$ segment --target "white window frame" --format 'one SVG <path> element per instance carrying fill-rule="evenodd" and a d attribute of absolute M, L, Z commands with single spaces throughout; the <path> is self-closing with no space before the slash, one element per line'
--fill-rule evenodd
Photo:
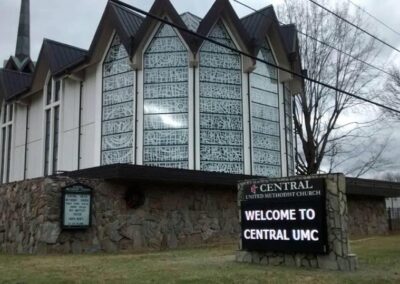
<path fill-rule="evenodd" d="M 3 166 L 2 171 L 3 173 L 1 177 L 0 184 L 7 183 L 10 181 L 12 166 L 11 168 L 13 153 L 12 149 L 13 141 L 13 133 L 14 129 L 13 124 L 15 116 L 15 104 L 11 103 L 11 104 L 4 103 L 1 108 L 1 114 L 0 119 L 1 117 L 0 138 L 1 136 L 0 143 L 0 150 L 4 148 L 4 157 L 0 151 L 1 158 L 1 162 L 0 166 Z M 3 139 L 3 129 L 5 129 L 5 139 Z M 10 120 L 10 110 L 12 110 L 12 116 Z M 8 130 L 11 125 L 11 131 Z M 3 145 L 3 140 L 4 142 L 5 145 Z M 4 119 L 4 114 L 6 116 Z"/>
<path fill-rule="evenodd" d="M 54 123 L 55 125 L 54 116 L 55 108 L 58 107 L 59 114 L 58 124 L 59 122 L 58 131 L 58 147 L 56 155 L 59 162 L 60 160 L 60 144 L 62 112 L 61 103 L 63 96 L 63 85 L 64 81 L 60 78 L 61 79 L 56 80 L 49 74 L 48 74 L 43 92 L 43 118 L 42 122 L 43 128 L 43 135 L 42 160 L 43 158 L 42 169 L 43 175 L 46 176 L 56 174 L 59 169 L 55 172 L 53 163 L 54 159 Z M 50 111 L 50 135 L 48 159 L 49 159 L 48 168 L 46 174 L 46 158 L 45 160 L 46 152 L 46 113 L 48 111 Z M 47 95 L 49 80 L 52 80 L 51 88 L 52 86 L 50 103 L 47 105 Z M 55 101 L 56 87 L 56 82 L 60 83 L 59 93 L 58 96 L 59 96 L 57 101 Z M 61 164 L 58 162 L 57 167 Z"/>

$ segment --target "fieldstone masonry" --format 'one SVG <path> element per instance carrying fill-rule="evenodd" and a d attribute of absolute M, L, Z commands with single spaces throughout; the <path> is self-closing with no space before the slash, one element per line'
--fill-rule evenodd
<path fill-rule="evenodd" d="M 351 195 L 347 196 L 348 202 L 348 212 L 350 217 L 349 220 L 349 232 L 351 237 L 357 238 L 374 235 L 386 235 L 389 231 L 389 227 L 386 206 L 384 197 L 357 196 Z"/>
<path fill-rule="evenodd" d="M 321 268 L 335 270 L 352 271 L 357 269 L 357 257 L 351 253 L 348 237 L 348 218 L 345 177 L 340 174 L 332 174 L 330 175 L 322 175 L 307 177 L 285 178 L 265 180 L 257 180 L 257 182 L 281 182 L 299 180 L 303 180 L 313 178 L 325 178 L 326 196 L 327 200 L 326 204 L 328 240 L 329 251 L 327 255 L 292 253 L 293 254 L 272 252 L 248 251 L 241 250 L 236 253 L 236 261 L 272 265 L 282 265 L 304 267 Z M 238 196 L 241 196 L 241 192 L 246 185 L 254 184 L 254 180 L 239 183 L 238 190 L 239 188 Z M 238 198 L 238 204 L 240 207 L 240 198 Z"/>
<path fill-rule="evenodd" d="M 64 177 L 37 179 L 3 185 L 0 189 L 0 252 L 5 253 L 43 254 L 48 253 L 83 253 L 158 250 L 167 248 L 190 247 L 211 243 L 232 242 L 240 233 L 238 224 L 236 202 L 236 189 L 214 186 L 178 186 L 154 184 L 140 185 L 133 183 L 129 185 L 112 183 L 101 180 L 87 179 L 74 180 Z M 61 187 L 79 182 L 93 188 L 92 205 L 92 225 L 89 229 L 76 231 L 61 230 L 60 225 L 61 203 Z M 144 204 L 136 209 L 128 208 L 125 198 L 127 190 L 140 190 L 144 195 Z"/>

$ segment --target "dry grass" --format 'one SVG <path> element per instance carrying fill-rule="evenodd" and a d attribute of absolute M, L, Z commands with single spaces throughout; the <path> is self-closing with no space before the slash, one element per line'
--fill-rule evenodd
<path fill-rule="evenodd" d="M 302 283 L 400 283 L 400 235 L 371 238 L 352 242 L 353 251 L 359 256 L 360 268 L 356 273 L 327 271 L 314 269 L 306 269 L 279 267 L 268 267 L 259 265 L 241 264 L 234 261 L 235 246 L 226 246 L 143 254 L 123 254 L 113 255 L 107 254 L 51 256 L 12 256 L 0 255 L 0 283 L 7 283 Z"/>

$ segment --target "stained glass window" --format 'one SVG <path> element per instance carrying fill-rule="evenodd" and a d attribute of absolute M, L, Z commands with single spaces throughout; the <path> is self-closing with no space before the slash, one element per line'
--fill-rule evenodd
<path fill-rule="evenodd" d="M 143 163 L 147 165 L 178 168 L 189 168 L 189 160 L 188 145 L 189 141 L 188 120 L 188 53 L 186 48 L 173 28 L 167 25 L 161 25 L 158 30 L 147 49 L 144 55 L 144 120 L 143 147 Z"/>
<path fill-rule="evenodd" d="M 262 62 L 257 62 L 257 67 L 255 71 L 250 74 L 250 102 L 251 123 L 252 161 L 253 175 L 258 175 L 272 177 L 281 177 L 281 152 L 280 137 L 279 104 L 278 74 L 276 69 Z M 264 48 L 261 49 L 257 57 L 272 63 L 276 63 L 268 43 L 266 42 Z"/>
<path fill-rule="evenodd" d="M 239 54 L 228 49 L 209 42 L 204 42 L 200 52 L 200 91 L 200 164 L 201 170 L 214 171 L 218 171 L 230 173 L 244 173 L 243 132 L 242 87 L 242 82 L 241 59 Z M 235 45 L 228 33 L 222 22 L 218 22 L 209 35 L 209 37 L 228 46 L 235 47 Z"/>
<path fill-rule="evenodd" d="M 292 93 L 291 93 L 289 88 L 288 88 L 285 83 L 285 121 L 286 139 L 287 157 L 287 161 L 288 175 L 291 176 L 295 174 L 294 163 L 294 155 L 293 134 L 294 136 L 293 129 L 293 111 L 292 113 L 293 107 L 293 98 Z"/>
<path fill-rule="evenodd" d="M 135 75 L 133 70 L 130 65 L 129 57 L 117 34 L 116 35 L 107 54 L 103 64 L 103 72 L 102 129 L 101 164 L 132 163 L 133 161 L 134 120 L 134 97 L 134 81 Z"/>

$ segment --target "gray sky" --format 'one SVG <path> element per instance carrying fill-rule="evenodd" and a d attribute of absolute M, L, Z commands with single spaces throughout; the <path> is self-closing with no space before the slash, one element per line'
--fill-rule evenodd
<path fill-rule="evenodd" d="M 107 0 L 31 0 L 31 56 L 33 60 L 37 59 L 43 39 L 48 38 L 82 48 L 88 49 L 107 2 Z M 20 0 L 0 0 L 0 63 L 15 52 L 16 37 L 17 35 Z M 400 0 L 351 0 L 356 4 L 360 5 L 372 14 L 396 30 L 400 32 Z M 181 13 L 189 11 L 203 18 L 215 0 L 171 0 L 176 9 Z M 366 16 L 370 23 L 368 30 L 375 34 L 379 37 L 400 49 L 400 36 L 394 33 L 371 18 Z M 384 46 L 381 54 L 374 64 L 386 67 L 394 63 L 400 65 L 400 54 Z M 257 9 L 273 4 L 275 8 L 285 0 L 240 0 L 248 5 Z M 391 145 L 389 149 L 399 149 L 400 139 L 400 126 L 392 124 L 390 132 L 394 133 L 391 139 Z M 154 0 L 123 0 L 126 2 L 144 10 L 149 10 Z M 245 8 L 231 0 L 233 6 L 240 17 L 250 13 L 249 9 Z M 345 3 L 349 0 L 329 0 L 327 5 L 331 8 L 338 3 Z M 400 160 L 400 153 L 395 154 L 390 150 L 389 156 L 395 160 Z M 308 0 L 297 0 L 306 2 Z"/>
<path fill-rule="evenodd" d="M 88 48 L 107 2 L 106 0 L 31 0 L 31 56 L 36 61 L 43 38 L 47 38 L 59 41 L 83 48 Z M 5 59 L 12 54 L 14 54 L 15 48 L 20 2 L 19 0 L 0 0 L 0 59 Z M 369 12 L 391 26 L 400 31 L 400 2 L 397 0 L 352 0 L 362 6 Z M 171 0 L 179 13 L 189 11 L 201 17 L 206 13 L 211 6 L 214 0 Z M 400 36 L 397 35 L 371 19 L 371 28 L 376 30 L 380 37 L 388 41 L 396 46 L 400 46 Z M 284 0 L 241 0 L 246 4 L 258 9 L 273 3 L 275 7 Z M 145 10 L 149 9 L 153 2 L 152 0 L 125 0 L 125 2 Z M 231 2 L 239 16 L 243 16 L 251 12 L 233 1 Z M 337 2 L 343 2 L 348 0 L 331 0 L 328 4 L 333 5 Z M 386 59 L 391 54 L 390 49 L 385 49 Z M 308 0 L 298 0 L 306 2 Z M 400 54 L 395 56 L 400 58 Z"/>

